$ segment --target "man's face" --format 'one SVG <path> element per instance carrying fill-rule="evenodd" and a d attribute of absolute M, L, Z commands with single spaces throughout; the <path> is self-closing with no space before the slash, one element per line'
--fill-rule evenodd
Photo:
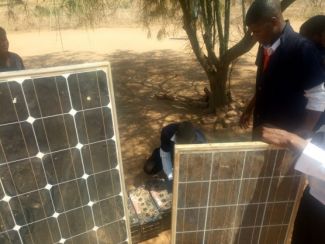
<path fill-rule="evenodd" d="M 9 43 L 6 35 L 4 34 L 0 34 L 0 53 L 7 53 L 9 48 Z"/>
<path fill-rule="evenodd" d="M 254 24 L 249 25 L 248 27 L 250 31 L 251 31 L 254 38 L 257 41 L 261 44 L 266 45 L 272 44 L 272 43 L 274 40 L 276 33 L 277 28 L 276 27 L 275 23 L 272 21 L 264 21 L 266 22 L 261 22 Z"/>

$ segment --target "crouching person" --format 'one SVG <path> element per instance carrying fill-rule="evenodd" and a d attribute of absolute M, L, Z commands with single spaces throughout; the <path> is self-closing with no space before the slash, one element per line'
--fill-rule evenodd
<path fill-rule="evenodd" d="M 163 171 L 169 181 L 173 179 L 173 161 L 174 147 L 175 143 L 178 144 L 194 144 L 205 143 L 206 139 L 203 133 L 198 129 L 194 127 L 192 123 L 188 121 L 183 122 L 170 124 L 162 128 L 160 139 L 161 143 L 159 148 L 154 149 L 151 155 L 145 163 L 144 167 L 144 171 L 148 174 L 156 174 Z"/>

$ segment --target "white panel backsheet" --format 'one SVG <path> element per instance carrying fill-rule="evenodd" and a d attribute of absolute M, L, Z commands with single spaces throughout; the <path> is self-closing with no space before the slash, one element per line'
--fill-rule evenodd
<path fill-rule="evenodd" d="M 175 169 L 173 204 L 173 216 L 172 237 L 173 243 L 181 244 L 198 243 L 222 243 L 229 244 L 236 243 L 241 244 L 245 243 L 256 244 L 284 243 L 287 238 L 287 232 L 301 180 L 301 176 L 293 169 L 294 162 L 293 157 L 290 153 L 283 150 L 270 148 L 264 143 L 250 143 L 212 144 L 195 146 L 189 145 L 177 146 L 175 152 Z"/>

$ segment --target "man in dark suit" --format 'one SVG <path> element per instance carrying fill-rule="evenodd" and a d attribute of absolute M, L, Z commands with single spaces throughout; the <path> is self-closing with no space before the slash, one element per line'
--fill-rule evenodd
<path fill-rule="evenodd" d="M 258 140 L 259 136 L 255 133 L 256 129 L 264 124 L 270 124 L 276 127 L 305 136 L 312 131 L 320 117 L 321 113 L 325 108 L 325 91 L 324 87 L 325 75 L 320 54 L 314 44 L 310 41 L 293 31 L 289 23 L 285 21 L 282 15 L 279 1 L 275 0 L 268 0 L 264 1 L 254 1 L 248 10 L 246 17 L 246 24 L 254 37 L 260 44 L 256 61 L 257 68 L 256 83 L 256 90 L 254 96 L 240 120 L 241 127 L 247 127 L 251 115 L 253 112 L 253 139 Z"/>

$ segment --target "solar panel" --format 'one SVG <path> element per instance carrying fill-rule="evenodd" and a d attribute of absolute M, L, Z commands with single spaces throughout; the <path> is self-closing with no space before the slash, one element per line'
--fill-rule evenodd
<path fill-rule="evenodd" d="M 302 184 L 301 175 L 293 169 L 294 156 L 285 150 L 273 148 L 264 143 L 248 142 L 243 143 L 208 144 L 204 145 L 177 145 L 175 151 L 172 228 L 172 243 L 205 243 L 236 243 L 240 244 L 245 243 L 255 244 L 284 243 L 289 240 L 289 230 L 297 208 L 296 201 L 302 190 Z"/>
<path fill-rule="evenodd" d="M 109 243 L 131 243 L 125 196 L 125 191 L 112 83 L 109 63 L 97 63 L 45 69 L 0 73 L 0 243 L 10 244 L 23 243 L 39 244 L 56 243 L 76 243 L 80 244 Z"/>

